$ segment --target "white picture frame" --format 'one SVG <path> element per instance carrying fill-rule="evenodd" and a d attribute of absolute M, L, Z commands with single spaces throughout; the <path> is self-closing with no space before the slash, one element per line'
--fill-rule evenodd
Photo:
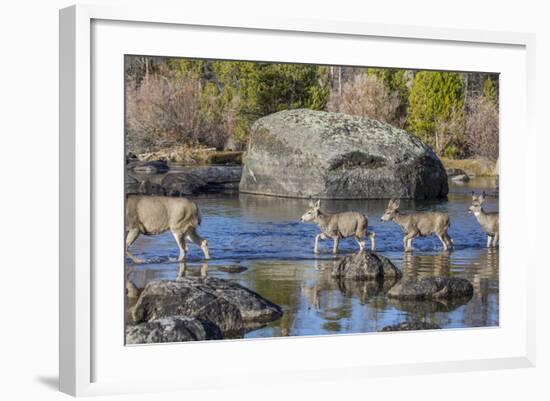
<path fill-rule="evenodd" d="M 535 224 L 533 208 L 529 208 L 526 188 L 536 188 L 534 113 L 534 35 L 520 33 L 490 32 L 390 25 L 373 25 L 365 22 L 302 20 L 246 16 L 241 19 L 188 15 L 185 11 L 145 7 L 114 8 L 107 6 L 79 5 L 60 10 L 60 390 L 69 394 L 80 395 L 205 388 L 237 385 L 236 376 L 246 373 L 258 383 L 276 378 L 283 381 L 351 378 L 359 380 L 366 377 L 535 366 L 534 271 L 537 252 L 527 238 L 520 238 L 513 227 Z M 501 73 L 501 231 L 501 326 L 494 328 L 413 333 L 370 334 L 282 339 L 210 342 L 132 347 L 124 347 L 121 313 L 123 289 L 122 247 L 122 228 L 113 229 L 114 234 L 101 230 L 107 222 L 121 228 L 123 203 L 123 163 L 122 86 L 103 85 L 122 78 L 120 54 L 133 54 L 246 59 L 365 65 L 352 46 L 366 46 L 383 67 L 394 67 L 477 70 Z M 178 50 L 176 40 L 160 40 L 175 36 L 199 39 L 201 45 Z M 220 359 L 219 367 L 212 368 L 200 361 L 209 355 Z M 287 47 L 254 45 L 258 35 L 267 43 L 288 43 Z M 397 355 L 385 356 L 376 352 L 391 344 Z M 174 363 L 182 358 L 193 360 L 194 370 Z M 284 356 L 296 356 L 291 366 L 286 366 Z M 407 53 L 407 48 L 427 55 L 423 58 Z M 510 133 L 523 132 L 521 143 Z M 443 343 L 453 344 L 452 349 L 436 347 Z M 270 361 L 269 367 L 259 363 L 260 357 Z M 141 360 L 140 373 L 131 368 Z M 393 48 L 404 51 L 391 53 L 381 48 Z M 177 376 L 169 373 L 177 366 Z M 511 270 L 519 265 L 522 273 Z M 316 358 L 322 348 L 324 357 Z M 439 60 L 434 62 L 434 49 Z M 332 51 L 322 52 L 320 46 Z"/>

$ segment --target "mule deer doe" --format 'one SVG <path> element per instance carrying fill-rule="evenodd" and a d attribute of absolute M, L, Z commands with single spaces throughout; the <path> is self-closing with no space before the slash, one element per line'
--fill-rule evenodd
<path fill-rule="evenodd" d="M 400 200 L 391 199 L 384 214 L 381 218 L 382 222 L 393 221 L 399 225 L 405 234 L 403 239 L 404 249 L 407 252 L 412 251 L 412 240 L 416 237 L 421 236 L 423 237 L 435 234 L 443 244 L 444 250 L 452 249 L 452 240 L 448 233 L 448 229 L 450 226 L 450 220 L 447 213 L 439 212 L 421 212 L 405 214 L 398 211 Z"/>
<path fill-rule="evenodd" d="M 478 196 L 472 191 L 472 203 L 468 210 L 469 213 L 473 213 L 481 226 L 487 235 L 487 248 L 496 247 L 498 242 L 499 234 L 499 212 L 485 212 L 482 206 L 485 201 L 485 192 Z"/>
<path fill-rule="evenodd" d="M 208 242 L 197 234 L 197 228 L 201 222 L 201 216 L 197 204 L 185 198 L 181 198 L 157 196 L 148 196 L 132 195 L 127 198 L 126 205 L 126 254 L 135 264 L 144 262 L 136 257 L 127 249 L 133 244 L 140 234 L 147 235 L 159 234 L 169 230 L 171 231 L 178 245 L 180 253 L 177 261 L 184 261 L 187 248 L 185 241 L 186 238 L 202 248 L 205 259 L 209 259 Z"/>
<path fill-rule="evenodd" d="M 365 250 L 365 243 L 364 238 L 369 237 L 371 244 L 371 250 L 375 250 L 375 232 L 367 232 L 368 218 L 360 213 L 351 211 L 338 213 L 329 213 L 320 210 L 320 199 L 315 204 L 310 201 L 309 208 L 301 218 L 301 222 L 308 222 L 312 221 L 318 225 L 322 232 L 315 237 L 314 249 L 314 253 L 318 253 L 318 246 L 319 240 L 331 238 L 334 242 L 333 251 L 334 255 L 338 252 L 339 240 L 345 238 L 353 236 L 359 245 L 361 251 Z"/>

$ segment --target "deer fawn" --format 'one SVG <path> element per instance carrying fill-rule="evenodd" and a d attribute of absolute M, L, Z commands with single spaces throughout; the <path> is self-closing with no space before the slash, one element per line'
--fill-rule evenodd
<path fill-rule="evenodd" d="M 422 212 L 405 214 L 398 211 L 400 200 L 391 199 L 384 214 L 381 218 L 381 222 L 393 221 L 401 227 L 405 235 L 403 239 L 404 249 L 407 252 L 412 251 L 412 240 L 416 237 L 421 236 L 423 237 L 435 234 L 443 244 L 444 251 L 452 248 L 452 240 L 448 233 L 448 229 L 450 226 L 450 220 L 447 213 L 437 212 Z"/>
<path fill-rule="evenodd" d="M 169 230 L 171 231 L 178 245 L 180 253 L 177 261 L 184 261 L 187 249 L 185 238 L 202 248 L 205 259 L 209 259 L 209 254 L 207 241 L 199 236 L 196 230 L 201 222 L 200 212 L 196 204 L 184 198 L 180 198 L 157 196 L 146 196 L 132 195 L 127 198 L 126 205 L 126 255 L 136 263 L 144 262 L 136 257 L 127 249 L 133 244 L 140 234 L 149 235 L 159 234 Z"/>
<path fill-rule="evenodd" d="M 481 226 L 487 235 L 487 248 L 496 247 L 498 243 L 499 233 L 499 212 L 490 212 L 488 213 L 484 211 L 482 206 L 485 200 L 485 192 L 478 196 L 472 191 L 472 203 L 468 210 L 469 213 L 473 213 Z"/>
<path fill-rule="evenodd" d="M 310 201 L 309 208 L 301 218 L 301 222 L 308 222 L 312 221 L 319 226 L 322 232 L 315 237 L 314 253 L 318 253 L 318 244 L 320 239 L 326 239 L 331 238 L 334 242 L 333 251 L 334 255 L 338 252 L 339 240 L 343 238 L 354 237 L 359 245 L 361 251 L 365 250 L 365 237 L 369 237 L 371 244 L 371 250 L 375 250 L 375 232 L 367 232 L 368 218 L 360 213 L 351 211 L 339 213 L 330 213 L 320 210 L 320 199 L 315 204 Z"/>

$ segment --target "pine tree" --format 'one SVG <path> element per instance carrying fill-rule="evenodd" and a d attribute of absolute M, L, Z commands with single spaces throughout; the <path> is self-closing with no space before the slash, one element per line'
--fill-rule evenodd
<path fill-rule="evenodd" d="M 441 144 L 437 134 L 439 128 L 452 126 L 454 132 L 446 132 L 446 135 L 461 136 L 464 132 L 455 132 L 460 130 L 464 98 L 463 91 L 463 80 L 460 73 L 448 72 L 441 72 L 423 71 L 416 74 L 410 90 L 407 126 L 408 130 L 441 153 L 445 150 Z"/>

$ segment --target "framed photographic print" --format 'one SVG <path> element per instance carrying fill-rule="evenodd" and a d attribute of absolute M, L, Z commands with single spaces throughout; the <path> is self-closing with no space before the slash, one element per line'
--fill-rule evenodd
<path fill-rule="evenodd" d="M 332 378 L 362 378 L 380 375 L 532 366 L 534 362 L 533 254 L 529 240 L 517 228 L 535 224 L 526 189 L 534 178 L 532 114 L 534 39 L 531 35 L 285 19 L 216 20 L 151 9 L 116 9 L 100 6 L 73 6 L 60 12 L 60 153 L 61 157 L 60 368 L 61 391 L 76 395 L 230 386 L 243 374 L 255 381 Z"/>

